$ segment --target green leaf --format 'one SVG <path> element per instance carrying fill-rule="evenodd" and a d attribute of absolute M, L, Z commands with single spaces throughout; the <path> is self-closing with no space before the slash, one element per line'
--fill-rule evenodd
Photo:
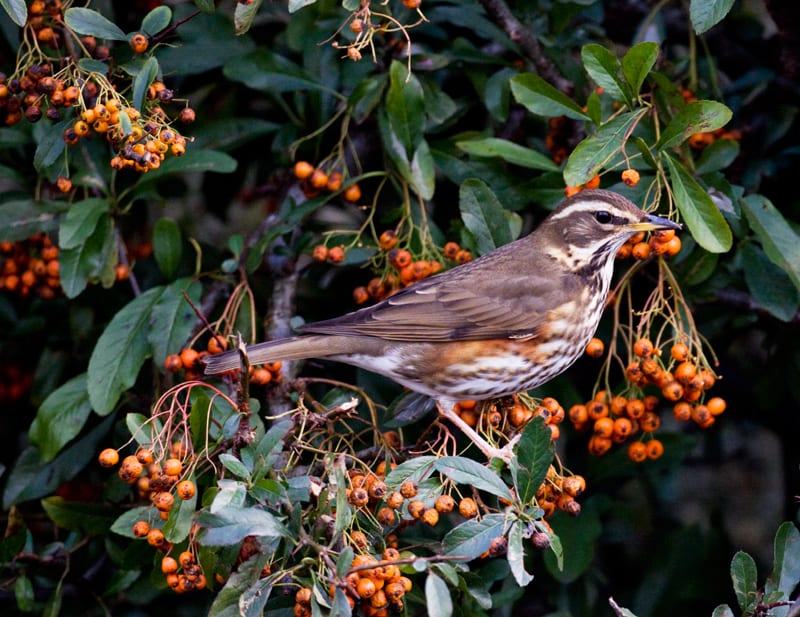
<path fill-rule="evenodd" d="M 758 194 L 753 194 L 745 197 L 741 202 L 744 213 L 749 223 L 762 245 L 767 256 L 787 273 L 796 287 L 800 290 L 800 238 L 783 216 L 766 197 Z"/>
<path fill-rule="evenodd" d="M 35 602 L 35 596 L 32 581 L 24 574 L 20 574 L 14 582 L 13 589 L 17 607 L 22 613 L 29 613 L 34 610 Z"/>
<path fill-rule="evenodd" d="M 503 535 L 505 530 L 506 518 L 504 514 L 495 513 L 484 516 L 481 520 L 468 520 L 449 531 L 443 541 L 443 545 L 445 554 L 458 557 L 468 561 L 476 558 L 489 549 L 492 541 L 496 538 Z"/>
<path fill-rule="evenodd" d="M 552 443 L 551 432 L 539 415 L 526 425 L 515 448 L 515 454 L 510 463 L 510 469 L 517 495 L 522 504 L 526 505 L 530 503 L 544 480 L 549 466 L 554 456 L 554 448 Z"/>
<path fill-rule="evenodd" d="M 433 197 L 435 189 L 435 169 L 434 162 L 427 141 L 421 140 L 416 149 L 410 163 L 410 183 L 415 192 L 424 200 L 429 200 Z"/>
<path fill-rule="evenodd" d="M 103 214 L 107 214 L 110 209 L 110 203 L 108 199 L 100 198 L 91 198 L 74 202 L 67 211 L 60 223 L 59 230 L 59 246 L 62 250 L 79 247 L 85 243 L 90 236 L 94 233 Z"/>
<path fill-rule="evenodd" d="M 783 522 L 776 532 L 774 543 L 774 563 L 773 570 L 766 582 L 764 590 L 766 595 L 775 594 L 780 594 L 780 599 L 785 600 L 789 599 L 800 578 L 800 533 L 793 522 Z M 776 607 L 771 611 L 774 617 L 785 617 L 789 611 L 789 606 L 784 607 Z"/>
<path fill-rule="evenodd" d="M 390 126 L 405 150 L 407 158 L 417 147 L 423 137 L 425 101 L 420 83 L 414 75 L 409 75 L 406 65 L 398 61 L 393 61 L 390 70 L 390 80 L 385 105 L 387 117 Z"/>
<path fill-rule="evenodd" d="M 28 435 L 32 443 L 39 448 L 42 460 L 46 462 L 53 460 L 63 446 L 79 434 L 91 413 L 91 409 L 86 388 L 87 382 L 87 374 L 81 373 L 52 392 L 42 403 L 29 429 Z"/>
<path fill-rule="evenodd" d="M 665 157 L 669 168 L 674 198 L 682 218 L 697 243 L 708 251 L 714 253 L 722 253 L 727 251 L 731 248 L 733 239 L 731 230 L 718 208 L 709 195 L 679 162 L 675 160 L 670 156 Z"/>
<path fill-rule="evenodd" d="M 145 520 L 152 523 L 157 518 L 161 519 L 156 515 L 152 506 L 138 506 L 131 509 L 118 516 L 111 526 L 110 531 L 124 537 L 135 538 L 132 531 L 133 525 L 140 520 Z"/>
<path fill-rule="evenodd" d="M 38 172 L 45 174 L 48 167 L 52 165 L 64 154 L 66 147 L 63 137 L 64 130 L 69 126 L 71 122 L 67 120 L 58 123 L 50 127 L 42 133 L 37 145 L 33 160 L 34 166 Z"/>
<path fill-rule="evenodd" d="M 672 118 L 662 133 L 656 145 L 657 149 L 662 150 L 680 145 L 692 134 L 710 132 L 722 127 L 730 121 L 733 112 L 726 106 L 719 102 L 707 100 L 689 102 Z"/>
<path fill-rule="evenodd" d="M 444 580 L 432 572 L 429 572 L 425 584 L 425 593 L 427 610 L 427 614 L 431 617 L 450 617 L 453 613 L 453 608 L 452 599 L 447 585 Z"/>
<path fill-rule="evenodd" d="M 155 79 L 159 70 L 158 60 L 154 56 L 150 56 L 144 62 L 133 80 L 133 98 L 132 102 L 135 109 L 142 111 L 148 89 L 151 84 Z"/>
<path fill-rule="evenodd" d="M 148 340 L 152 350 L 154 360 L 159 368 L 163 368 L 166 357 L 171 353 L 176 353 L 184 346 L 192 331 L 197 321 L 197 316 L 190 303 L 199 304 L 202 292 L 202 284 L 198 281 L 188 278 L 180 279 L 165 287 L 162 293 L 153 306 Z"/>
<path fill-rule="evenodd" d="M 157 34 L 166 28 L 170 23 L 172 19 L 172 10 L 167 6 L 158 6 L 146 14 L 141 23 L 141 30 L 151 36 Z"/>
<path fill-rule="evenodd" d="M 27 6 L 25 0 L 0 0 L 0 4 L 14 23 L 21 28 L 25 26 L 27 19 Z"/>
<path fill-rule="evenodd" d="M 201 544 L 208 546 L 228 546 L 238 543 L 247 536 L 270 537 L 277 538 L 289 534 L 277 518 L 265 510 L 255 507 L 227 507 L 214 514 L 203 512 L 197 518 L 203 529 L 199 537 Z"/>
<path fill-rule="evenodd" d="M 714 608 L 712 613 L 712 617 L 736 617 L 732 610 L 728 605 L 720 605 Z"/>
<path fill-rule="evenodd" d="M 5 478 L 5 485 L 3 493 L 3 504 L 5 509 L 18 503 L 52 494 L 62 483 L 74 477 L 84 469 L 95 456 L 102 444 L 107 442 L 109 431 L 114 418 L 110 417 L 96 425 L 86 434 L 64 449 L 50 462 L 42 462 L 38 450 L 33 447 L 26 448 L 10 468 L 10 472 Z"/>
<path fill-rule="evenodd" d="M 193 519 L 197 505 L 197 492 L 190 500 L 176 499 L 176 504 L 170 512 L 169 517 L 163 528 L 163 532 L 167 541 L 176 544 L 184 541 L 189 535 L 193 523 Z"/>
<path fill-rule="evenodd" d="M 228 453 L 222 453 L 219 458 L 225 469 L 235 476 L 249 482 L 251 478 L 250 470 L 236 457 Z"/>
<path fill-rule="evenodd" d="M 234 13 L 234 29 L 237 36 L 244 34 L 249 31 L 261 5 L 262 0 L 253 0 L 252 2 L 242 3 L 237 3 Z"/>
<path fill-rule="evenodd" d="M 60 277 L 62 288 L 68 298 L 74 298 L 84 290 L 89 280 L 96 280 L 102 278 L 104 273 L 113 272 L 117 262 L 116 244 L 113 226 L 109 212 L 102 212 L 96 222 L 95 228 L 83 242 L 72 248 L 63 248 L 59 256 L 60 264 Z M 84 229 L 89 229 L 88 225 L 81 226 L 82 234 Z M 71 241 L 76 241 L 74 236 Z"/>
<path fill-rule="evenodd" d="M 749 554 L 743 551 L 738 551 L 734 556 L 731 563 L 730 570 L 733 586 L 740 607 L 743 614 L 752 614 L 755 607 L 758 602 L 757 575 L 757 570 L 755 562 Z"/>
<path fill-rule="evenodd" d="M 127 41 L 127 35 L 115 24 L 103 16 L 98 12 L 90 9 L 78 7 L 67 8 L 64 14 L 64 20 L 68 27 L 79 34 L 93 36 L 104 39 Z"/>
<path fill-rule="evenodd" d="M 537 151 L 500 138 L 483 138 L 456 142 L 456 146 L 463 151 L 473 156 L 482 157 L 495 157 L 503 159 L 507 162 L 527 168 L 554 172 L 560 169 L 550 158 Z"/>
<path fill-rule="evenodd" d="M 623 149 L 628 138 L 641 118 L 647 113 L 647 109 L 640 109 L 636 111 L 622 114 L 600 126 L 595 133 L 579 143 L 568 159 L 563 173 L 565 183 L 569 186 L 578 186 L 585 183 L 592 178 L 615 156 Z"/>
<path fill-rule="evenodd" d="M 214 0 L 194 0 L 194 3 L 200 11 L 207 14 L 211 14 L 215 13 L 216 5 Z"/>
<path fill-rule="evenodd" d="M 516 100 L 532 113 L 548 117 L 554 117 L 564 115 L 575 120 L 586 120 L 590 119 L 578 104 L 537 75 L 530 73 L 523 73 L 514 77 L 510 80 L 511 90 Z"/>
<path fill-rule="evenodd" d="M 300 90 L 321 91 L 333 93 L 324 83 L 308 74 L 300 67 L 286 58 L 267 49 L 261 48 L 244 56 L 238 55 L 229 62 L 225 64 L 223 72 L 228 79 L 241 82 L 251 88 L 274 95 L 286 92 L 295 92 Z"/>
<path fill-rule="evenodd" d="M 800 297 L 788 274 L 769 259 L 761 248 L 756 246 L 752 243 L 747 243 L 741 247 L 739 253 L 742 259 L 745 281 L 754 301 L 760 306 L 782 321 L 789 322 L 794 318 L 800 305 Z"/>
<path fill-rule="evenodd" d="M 463 182 L 459 191 L 459 206 L 462 220 L 465 226 L 475 238 L 478 250 L 482 254 L 487 253 L 514 240 L 508 220 L 504 213 L 504 209 L 488 185 L 481 180 L 471 177 Z"/>
<path fill-rule="evenodd" d="M 654 42 L 643 42 L 632 46 L 625 55 L 622 60 L 622 72 L 634 95 L 638 95 L 642 85 L 655 64 L 659 54 L 658 44 Z"/>
<path fill-rule="evenodd" d="M 318 0 L 289 0 L 288 7 L 289 13 L 293 13 L 307 6 L 315 4 Z"/>
<path fill-rule="evenodd" d="M 616 56 L 610 51 L 601 45 L 597 44 L 586 44 L 581 51 L 581 56 L 585 69 L 591 78 L 612 98 L 616 101 L 624 101 L 631 102 L 631 96 L 626 85 L 619 76 L 620 70 L 620 64 Z"/>
<path fill-rule="evenodd" d="M 172 174 L 209 172 L 222 173 L 232 173 L 237 167 L 237 160 L 226 153 L 209 150 L 192 150 L 191 145 L 183 156 L 167 158 L 158 169 L 150 171 L 139 179 L 135 187 L 135 192 L 138 194 L 150 189 L 152 183 Z"/>
<path fill-rule="evenodd" d="M 106 415 L 113 410 L 121 394 L 134 384 L 142 366 L 151 353 L 151 347 L 148 340 L 152 310 L 164 291 L 164 287 L 155 287 L 145 292 L 121 309 L 113 318 L 99 338 L 90 358 L 88 368 L 88 390 L 92 406 L 99 415 Z"/>
<path fill-rule="evenodd" d="M 433 466 L 435 470 L 444 475 L 456 483 L 471 486 L 479 490 L 483 490 L 502 498 L 512 500 L 513 496 L 505 482 L 491 469 L 471 459 L 457 456 L 447 456 L 437 459 Z"/>
<path fill-rule="evenodd" d="M 218 482 L 218 491 L 214 497 L 209 510 L 213 515 L 231 508 L 239 508 L 243 506 L 247 497 L 247 488 L 244 482 L 227 479 L 220 479 Z"/>
<path fill-rule="evenodd" d="M 6 241 L 13 242 L 26 239 L 40 232 L 52 231 L 58 227 L 58 214 L 67 208 L 65 203 L 47 203 L 37 202 L 31 199 L 8 201 L 0 206 L 0 241 Z"/>
<path fill-rule="evenodd" d="M 724 19 L 733 6 L 735 0 L 690 0 L 690 18 L 696 34 L 702 34 Z"/>
<path fill-rule="evenodd" d="M 41 504 L 48 517 L 60 528 L 94 536 L 105 534 L 110 528 L 115 519 L 115 512 L 106 505 L 94 503 L 69 502 L 60 497 L 52 496 L 41 500 Z"/>
<path fill-rule="evenodd" d="M 155 224 L 153 230 L 153 248 L 156 261 L 163 275 L 168 279 L 172 279 L 175 275 L 180 264 L 182 252 L 182 237 L 180 228 L 174 219 L 164 217 L 159 219 Z"/>
<path fill-rule="evenodd" d="M 603 531 L 596 508 L 591 507 L 588 501 L 577 518 L 560 512 L 551 521 L 553 528 L 558 530 L 558 536 L 551 537 L 551 550 L 545 552 L 543 556 L 549 572 L 559 583 L 571 583 L 586 573 L 595 561 L 595 553 L 598 541 Z"/>
<path fill-rule="evenodd" d="M 533 580 L 534 576 L 528 573 L 525 569 L 524 559 L 523 534 L 523 523 L 519 521 L 515 521 L 511 526 L 509 533 L 508 540 L 507 559 L 512 573 L 518 585 L 522 587 L 526 586 Z"/>
<path fill-rule="evenodd" d="M 714 172 L 723 170 L 733 163 L 738 156 L 740 151 L 739 143 L 731 139 L 717 139 L 705 148 L 695 166 L 695 173 L 699 176 Z"/>

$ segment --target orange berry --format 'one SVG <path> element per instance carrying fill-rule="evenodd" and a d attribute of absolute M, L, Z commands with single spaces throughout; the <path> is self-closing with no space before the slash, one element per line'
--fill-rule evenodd
<path fill-rule="evenodd" d="M 183 568 L 185 569 L 191 566 L 195 563 L 195 559 L 193 553 L 189 551 L 184 551 L 179 554 L 178 561 Z"/>
<path fill-rule="evenodd" d="M 146 36 L 142 33 L 138 33 L 133 35 L 130 39 L 129 43 L 131 48 L 135 53 L 139 54 L 143 53 L 147 50 L 148 46 L 148 40 Z"/>
<path fill-rule="evenodd" d="M 328 248 L 324 245 L 320 244 L 315 246 L 312 253 L 312 257 L 315 261 L 319 262 L 323 262 L 327 260 L 328 256 Z"/>
<path fill-rule="evenodd" d="M 362 195 L 361 190 L 357 183 L 353 183 L 344 190 L 343 197 L 346 201 L 353 203 L 359 201 Z"/>
<path fill-rule="evenodd" d="M 653 432 L 657 430 L 660 425 L 660 418 L 656 413 L 647 411 L 640 421 L 640 425 L 641 429 L 645 432 Z"/>
<path fill-rule="evenodd" d="M 114 448 L 108 448 L 103 450 L 100 454 L 98 458 L 99 464 L 103 467 L 112 467 L 116 465 L 119 461 L 119 453 Z"/>
<path fill-rule="evenodd" d="M 684 393 L 684 387 L 678 380 L 672 380 L 665 385 L 662 389 L 662 394 L 665 399 L 669 401 L 675 402 L 681 399 Z"/>
<path fill-rule="evenodd" d="M 612 441 L 610 437 L 595 434 L 589 439 L 588 450 L 592 455 L 598 456 L 602 456 L 610 450 L 612 445 Z"/>
<path fill-rule="evenodd" d="M 472 260 L 473 257 L 471 252 L 468 250 L 462 249 L 456 254 L 455 261 L 460 265 L 466 263 Z"/>
<path fill-rule="evenodd" d="M 573 498 L 580 496 L 586 488 L 586 483 L 584 478 L 579 475 L 575 475 L 564 478 L 562 485 L 562 490 Z"/>
<path fill-rule="evenodd" d="M 387 251 L 391 250 L 397 245 L 398 239 L 397 235 L 395 231 L 391 229 L 383 231 L 379 238 L 379 245 L 382 250 Z"/>
<path fill-rule="evenodd" d="M 385 526 L 388 526 L 394 524 L 396 516 L 394 510 L 390 507 L 386 507 L 380 508 L 376 514 L 376 518 L 379 523 Z"/>
<path fill-rule="evenodd" d="M 633 399 L 628 401 L 626 405 L 626 413 L 629 418 L 634 419 L 638 419 L 644 416 L 646 411 L 644 402 L 639 399 Z"/>
<path fill-rule="evenodd" d="M 139 462 L 143 465 L 151 465 L 154 461 L 154 456 L 152 451 L 146 448 L 140 448 L 136 453 L 136 457 Z"/>
<path fill-rule="evenodd" d="M 328 250 L 327 261 L 330 263 L 335 264 L 340 263 L 344 261 L 345 255 L 345 251 L 343 247 L 339 246 L 334 246 L 336 247 L 332 247 Z"/>
<path fill-rule="evenodd" d="M 314 166 L 309 163 L 305 161 L 298 161 L 294 167 L 294 174 L 297 179 L 302 180 L 309 178 L 313 174 L 314 170 Z"/>
<path fill-rule="evenodd" d="M 605 416 L 606 417 L 601 417 L 596 420 L 593 427 L 593 433 L 597 436 L 606 438 L 610 438 L 614 431 L 614 421 L 611 417 Z"/>
<path fill-rule="evenodd" d="M 577 404 L 571 407 L 568 412 L 568 417 L 570 421 L 573 425 L 583 425 L 588 421 L 589 417 L 587 409 L 585 405 Z"/>
<path fill-rule="evenodd" d="M 641 358 L 647 358 L 651 356 L 654 352 L 654 348 L 653 344 L 648 338 L 642 338 L 637 340 L 634 344 L 633 349 L 633 353 L 637 356 Z"/>
<path fill-rule="evenodd" d="M 650 245 L 646 242 L 641 242 L 634 245 L 631 250 L 631 254 L 634 259 L 643 260 L 647 259 L 650 255 L 651 249 Z"/>
<path fill-rule="evenodd" d="M 627 452 L 629 459 L 634 462 L 638 463 L 642 462 L 647 459 L 647 446 L 643 443 L 639 441 L 630 443 L 628 447 Z"/>
<path fill-rule="evenodd" d="M 713 397 L 706 402 L 706 406 L 713 417 L 721 414 L 725 411 L 726 407 L 726 402 L 723 398 L 719 397 Z"/>
<path fill-rule="evenodd" d="M 584 184 L 584 188 L 589 189 L 595 189 L 599 188 L 601 180 L 599 175 L 596 175 Z"/>
<path fill-rule="evenodd" d="M 180 355 L 176 354 L 171 354 L 166 357 L 165 362 L 165 369 L 169 372 L 175 373 L 179 371 L 183 368 L 183 364 Z"/>
<path fill-rule="evenodd" d="M 691 419 L 692 407 L 687 401 L 681 401 L 676 403 L 673 407 L 673 415 L 676 420 L 683 422 L 687 421 Z"/>
<path fill-rule="evenodd" d="M 183 500 L 188 500 L 193 498 L 196 492 L 196 488 L 194 483 L 190 480 L 186 480 L 179 482 L 176 488 L 176 492 L 179 498 Z"/>
<path fill-rule="evenodd" d="M 221 353 L 227 349 L 228 343 L 226 339 L 219 336 L 213 336 L 208 340 L 207 347 L 207 351 L 212 355 Z"/>
<path fill-rule="evenodd" d="M 161 567 L 162 573 L 167 574 L 171 574 L 177 572 L 179 566 L 177 561 L 173 557 L 167 556 L 162 557 Z"/>
<path fill-rule="evenodd" d="M 628 186 L 636 186 L 640 180 L 640 176 L 639 172 L 633 169 L 627 169 L 622 172 L 621 178 L 624 184 Z"/>
<path fill-rule="evenodd" d="M 646 447 L 647 458 L 652 459 L 658 459 L 663 455 L 664 449 L 663 443 L 657 439 L 653 439 L 647 442 Z"/>
<path fill-rule="evenodd" d="M 147 541 L 150 545 L 158 548 L 163 546 L 166 544 L 166 540 L 164 534 L 162 530 L 157 528 L 152 528 L 147 535 Z"/>
<path fill-rule="evenodd" d="M 586 347 L 585 353 L 593 358 L 600 358 L 604 353 L 604 344 L 602 340 L 598 338 L 592 338 L 589 342 Z"/>
<path fill-rule="evenodd" d="M 460 514 L 466 518 L 472 518 L 476 516 L 478 512 L 477 503 L 471 498 L 467 497 L 462 499 L 459 503 L 458 509 Z"/>
<path fill-rule="evenodd" d="M 412 264 L 412 257 L 410 252 L 404 249 L 394 249 L 389 252 L 388 257 L 391 264 L 398 270 L 400 270 Z"/>
<path fill-rule="evenodd" d="M 328 176 L 328 181 L 325 186 L 325 189 L 330 192 L 336 192 L 341 188 L 343 177 L 340 172 L 333 172 Z"/>
<path fill-rule="evenodd" d="M 461 249 L 458 243 L 450 241 L 445 244 L 443 248 L 444 255 L 449 259 L 455 259 L 458 253 Z"/>
<path fill-rule="evenodd" d="M 174 507 L 174 497 L 171 492 L 165 491 L 160 491 L 153 496 L 152 500 L 155 507 L 162 512 L 168 512 Z"/>
<path fill-rule="evenodd" d="M 579 192 L 584 189 L 580 186 L 569 186 L 565 187 L 565 196 L 569 198 L 579 193 Z"/>
<path fill-rule="evenodd" d="M 625 441 L 633 432 L 633 424 L 629 418 L 623 417 L 619 417 L 614 420 L 613 433 L 613 439 L 618 443 Z"/>
<path fill-rule="evenodd" d="M 69 192 L 72 188 L 72 182 L 69 178 L 63 177 L 59 177 L 56 182 L 56 186 L 61 193 L 65 193 Z"/>
<path fill-rule="evenodd" d="M 362 286 L 359 286 L 353 289 L 353 299 L 356 304 L 364 304 L 370 299 L 370 295 L 366 287 Z"/>
<path fill-rule="evenodd" d="M 146 537 L 150 531 L 150 526 L 148 522 L 143 520 L 140 520 L 135 522 L 132 528 L 132 532 L 135 537 L 142 538 Z"/>
<path fill-rule="evenodd" d="M 396 509 L 401 507 L 405 499 L 403 495 L 398 491 L 394 491 L 387 497 L 386 502 L 387 506 L 391 507 Z"/>
<path fill-rule="evenodd" d="M 163 468 L 165 474 L 169 476 L 178 476 L 182 473 L 183 466 L 180 460 L 177 458 L 172 457 L 164 461 Z"/>
<path fill-rule="evenodd" d="M 191 348 L 184 348 L 180 353 L 180 357 L 183 368 L 188 369 L 192 369 L 197 361 L 199 355 L 197 351 Z"/>
<path fill-rule="evenodd" d="M 329 180 L 329 176 L 325 172 L 320 169 L 314 169 L 310 175 L 309 182 L 312 187 L 316 189 L 321 189 L 325 188 Z"/>
<path fill-rule="evenodd" d="M 425 510 L 422 514 L 421 519 L 425 524 L 432 527 L 438 524 L 439 518 L 439 512 L 434 508 L 430 508 Z"/>
<path fill-rule="evenodd" d="M 688 361 L 683 361 L 674 370 L 674 376 L 676 380 L 685 385 L 692 381 L 697 374 L 697 367 L 692 363 Z"/>
<path fill-rule="evenodd" d="M 684 343 L 676 343 L 671 347 L 670 354 L 672 358 L 678 362 L 683 362 L 689 359 L 689 347 Z"/>
<path fill-rule="evenodd" d="M 449 513 L 454 509 L 455 505 L 455 501 L 450 495 L 446 494 L 441 494 L 436 500 L 434 506 L 438 512 L 443 513 Z"/>
<path fill-rule="evenodd" d="M 678 236 L 674 236 L 672 239 L 665 243 L 665 254 L 669 256 L 677 255 L 680 251 L 682 246 L 682 241 Z"/>
<path fill-rule="evenodd" d="M 425 505 L 422 501 L 418 500 L 411 500 L 408 505 L 408 511 L 409 515 L 416 519 L 420 518 L 426 510 Z"/>

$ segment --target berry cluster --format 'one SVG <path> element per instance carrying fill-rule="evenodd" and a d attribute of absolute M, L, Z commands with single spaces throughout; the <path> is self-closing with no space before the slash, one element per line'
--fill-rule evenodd
<path fill-rule="evenodd" d="M 344 175 L 339 171 L 326 171 L 321 167 L 316 167 L 306 161 L 298 161 L 294 167 L 294 175 L 300 182 L 305 196 L 310 199 L 317 196 L 324 191 L 335 193 L 343 189 Z M 356 203 L 360 200 L 362 195 L 360 187 L 357 183 L 351 183 L 342 190 L 342 196 L 347 203 Z"/>
<path fill-rule="evenodd" d="M 32 294 L 45 299 L 52 299 L 61 292 L 59 250 L 46 234 L 38 234 L 23 241 L 11 242 L 5 241 L 0 243 L 0 289 L 26 297 Z"/>
<path fill-rule="evenodd" d="M 487 434 L 502 435 L 508 440 L 519 432 L 535 417 L 542 417 L 550 430 L 552 440 L 557 439 L 560 435 L 560 424 L 565 417 L 565 411 L 558 401 L 552 397 L 546 397 L 540 401 L 519 395 L 516 395 L 495 401 L 489 401 L 480 405 L 475 401 L 461 401 L 456 404 L 455 411 L 469 426 Z"/>
<path fill-rule="evenodd" d="M 186 139 L 176 130 L 168 125 L 166 113 L 159 105 L 150 106 L 146 118 L 115 93 L 107 93 L 106 96 L 95 100 L 93 104 L 84 98 L 84 108 L 78 120 L 64 131 L 64 142 L 71 146 L 77 144 L 81 138 L 89 137 L 92 133 L 103 136 L 113 147 L 116 153 L 110 163 L 113 168 L 118 169 L 130 168 L 142 173 L 158 168 L 167 155 L 180 156 L 185 153 Z M 149 87 L 148 100 L 154 101 L 171 100 L 172 93 L 160 82 L 156 82 Z M 193 110 L 185 107 L 180 117 L 186 116 L 189 121 L 193 120 Z M 168 97 L 159 98 L 159 93 L 169 93 Z"/>
<path fill-rule="evenodd" d="M 663 400 L 671 403 L 674 417 L 680 421 L 693 420 L 701 429 L 709 428 L 726 408 L 725 400 L 716 396 L 705 401 L 706 392 L 716 383 L 716 377 L 710 369 L 701 367 L 691 359 L 689 346 L 681 342 L 674 343 L 670 350 L 670 359 L 665 363 L 661 358 L 662 352 L 648 338 L 640 338 L 633 345 L 632 351 L 636 358 L 628 364 L 625 371 L 627 380 L 635 393 L 643 392 L 645 388 L 656 388 L 660 395 L 633 396 L 613 395 L 601 389 L 591 401 L 571 407 L 566 415 L 578 431 L 592 430 L 588 446 L 590 453 L 601 456 L 611 449 L 613 444 L 622 444 L 642 432 L 644 439 L 631 442 L 628 447 L 628 456 L 635 462 L 659 458 L 664 452 L 663 443 L 652 435 L 662 425 L 658 412 Z M 593 357 L 602 357 L 604 347 L 600 339 L 592 339 L 587 348 L 587 354 Z"/>
<path fill-rule="evenodd" d="M 616 256 L 620 259 L 625 259 L 631 257 L 637 260 L 646 260 L 652 255 L 662 255 L 666 257 L 671 257 L 677 255 L 680 251 L 682 246 L 682 242 L 673 229 L 661 229 L 652 232 L 647 240 L 645 238 L 645 232 L 639 232 L 627 240 L 625 244 L 619 249 Z"/>
<path fill-rule="evenodd" d="M 349 573 L 345 576 L 343 588 L 352 609 L 359 608 L 362 614 L 368 617 L 384 617 L 391 613 L 396 614 L 404 612 L 404 597 L 413 587 L 412 581 L 401 573 L 399 566 L 395 563 L 401 558 L 398 550 L 392 547 L 384 549 L 380 560 L 368 553 L 359 553 L 353 560 Z M 297 591 L 295 598 L 295 615 L 310 616 L 310 588 L 304 587 Z M 336 585 L 331 585 L 329 589 L 332 598 L 335 593 Z"/>
<path fill-rule="evenodd" d="M 179 354 L 171 354 L 166 357 L 164 367 L 169 373 L 177 373 L 183 370 L 186 381 L 200 378 L 203 374 L 202 359 L 210 354 L 219 354 L 226 350 L 228 346 L 227 339 L 216 335 L 209 338 L 206 350 L 199 351 L 190 347 L 184 348 Z M 265 385 L 272 383 L 280 383 L 282 379 L 282 362 L 276 361 L 264 365 L 250 366 L 248 371 L 250 384 Z"/>

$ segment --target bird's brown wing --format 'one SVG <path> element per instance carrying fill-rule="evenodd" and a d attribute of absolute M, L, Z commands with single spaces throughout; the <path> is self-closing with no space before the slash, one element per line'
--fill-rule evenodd
<path fill-rule="evenodd" d="M 555 275 L 552 271 L 527 272 L 501 254 L 487 255 L 480 265 L 477 261 L 419 282 L 377 304 L 340 317 L 303 326 L 301 332 L 346 335 L 369 335 L 397 341 L 415 342 L 535 337 L 545 322 L 548 310 L 558 307 L 571 281 Z"/>

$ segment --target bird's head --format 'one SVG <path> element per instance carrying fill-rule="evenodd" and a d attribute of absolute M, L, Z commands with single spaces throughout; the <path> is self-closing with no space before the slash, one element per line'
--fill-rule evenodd
<path fill-rule="evenodd" d="M 540 227 L 541 233 L 545 234 L 551 247 L 550 256 L 576 270 L 592 265 L 602 268 L 627 240 L 638 232 L 662 229 L 680 229 L 681 225 L 667 219 L 643 211 L 625 197 L 607 190 L 585 190 L 561 203 L 545 220 Z"/>

